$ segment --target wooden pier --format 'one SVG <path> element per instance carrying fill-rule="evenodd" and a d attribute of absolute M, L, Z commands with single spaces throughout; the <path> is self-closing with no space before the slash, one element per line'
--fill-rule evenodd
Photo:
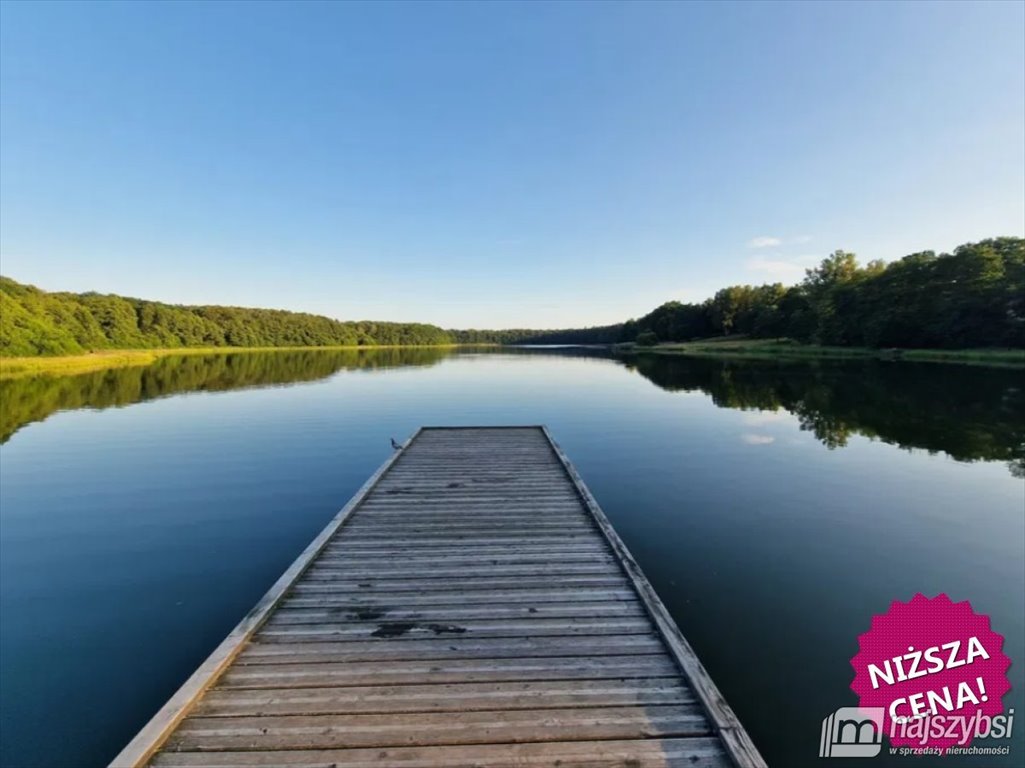
<path fill-rule="evenodd" d="M 379 469 L 185 684 L 115 759 L 111 766 L 304 766 L 437 768 L 530 766 L 755 767 L 766 764 L 565 455 L 543 427 L 422 428 Z"/>

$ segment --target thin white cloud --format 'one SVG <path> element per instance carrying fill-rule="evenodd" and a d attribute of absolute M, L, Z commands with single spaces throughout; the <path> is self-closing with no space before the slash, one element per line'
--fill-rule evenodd
<path fill-rule="evenodd" d="M 747 242 L 747 247 L 752 249 L 771 248 L 777 248 L 785 245 L 804 244 L 809 243 L 813 239 L 811 235 L 804 234 L 786 238 L 782 238 L 773 236 L 760 236 L 753 238 Z"/>
<path fill-rule="evenodd" d="M 771 436 L 750 433 L 746 433 L 741 436 L 742 441 L 750 445 L 765 445 L 775 442 L 775 438 Z"/>
<path fill-rule="evenodd" d="M 760 426 L 772 423 L 776 423 L 794 419 L 793 415 L 784 410 L 770 411 L 764 410 L 745 413 L 742 419 L 744 424 L 752 426 Z"/>

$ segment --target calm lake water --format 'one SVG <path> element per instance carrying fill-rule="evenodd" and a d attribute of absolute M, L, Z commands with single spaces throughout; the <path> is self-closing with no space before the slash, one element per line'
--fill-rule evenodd
<path fill-rule="evenodd" d="M 1006 704 L 1025 720 L 1025 383 L 1020 372 L 936 364 L 759 362 L 652 357 L 622 360 L 591 350 L 530 350 L 478 353 L 423 350 L 369 352 L 293 352 L 166 358 L 151 366 L 72 377 L 0 382 L 0 760 L 6 766 L 103 766 L 199 664 L 390 452 L 389 437 L 403 439 L 421 424 L 549 424 L 771 766 L 816 765 L 821 720 L 837 708 L 856 704 L 849 660 L 857 651 L 857 636 L 894 600 L 944 592 L 990 615 L 1013 663 Z M 943 765 L 1022 765 L 1024 721 L 1016 727 L 1012 756 L 973 763 L 948 758 Z M 907 759 L 880 757 L 843 765 L 907 765 Z"/>

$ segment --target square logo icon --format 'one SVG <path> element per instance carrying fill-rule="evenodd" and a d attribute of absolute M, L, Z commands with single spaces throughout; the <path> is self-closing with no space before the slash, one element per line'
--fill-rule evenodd
<path fill-rule="evenodd" d="M 880 707 L 842 707 L 822 721 L 819 757 L 873 757 L 880 753 L 882 746 L 882 738 L 884 709 Z"/>

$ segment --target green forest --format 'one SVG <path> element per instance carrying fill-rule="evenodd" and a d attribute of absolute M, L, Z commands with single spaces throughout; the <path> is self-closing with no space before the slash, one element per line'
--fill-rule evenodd
<path fill-rule="evenodd" d="M 317 315 L 276 310 L 212 306 L 179 306 L 98 293 L 49 293 L 0 276 L 0 356 L 69 355 L 105 349 L 144 349 L 194 347 L 283 347 L 433 345 L 452 344 L 452 337 L 444 330 L 427 324 L 375 322 L 344 322 Z"/>
<path fill-rule="evenodd" d="M 931 251 L 912 254 L 888 264 L 876 260 L 861 266 L 854 254 L 838 250 L 808 272 L 800 284 L 790 287 L 777 284 L 757 286 L 741 285 L 724 288 L 700 305 L 668 302 L 641 318 L 623 324 L 619 340 L 650 344 L 662 341 L 685 341 L 722 335 L 741 334 L 756 338 L 785 338 L 822 345 L 938 349 L 994 347 L 1025 348 L 1025 239 L 997 238 L 960 246 L 952 253 L 938 255 Z"/>
<path fill-rule="evenodd" d="M 721 289 L 703 303 L 668 302 L 640 318 L 618 325 L 561 331 L 453 331 L 459 342 L 528 343 L 600 343 L 635 342 L 644 345 L 737 335 L 765 339 L 788 338 L 803 343 L 850 347 L 944 349 L 1025 347 L 1025 239 L 997 238 L 960 246 L 952 253 L 919 252 L 887 264 L 878 260 L 861 265 L 853 253 L 838 250 L 825 259 L 798 284 L 735 285 Z"/>
<path fill-rule="evenodd" d="M 95 293 L 50 293 L 0 277 L 0 356 L 72 355 L 95 350 L 197 347 L 283 347 L 480 344 L 605 344 L 630 341 L 643 345 L 737 335 L 765 339 L 788 338 L 803 343 L 850 347 L 934 349 L 1025 348 L 1025 239 L 995 238 L 960 246 L 952 253 L 919 252 L 890 263 L 874 261 L 861 265 L 854 254 L 838 250 L 808 271 L 802 283 L 788 287 L 781 284 L 729 286 L 702 303 L 668 302 L 640 318 L 610 326 L 554 330 L 445 330 L 428 324 L 340 321 L 316 315 L 276 310 L 212 306 L 181 306 Z"/>

